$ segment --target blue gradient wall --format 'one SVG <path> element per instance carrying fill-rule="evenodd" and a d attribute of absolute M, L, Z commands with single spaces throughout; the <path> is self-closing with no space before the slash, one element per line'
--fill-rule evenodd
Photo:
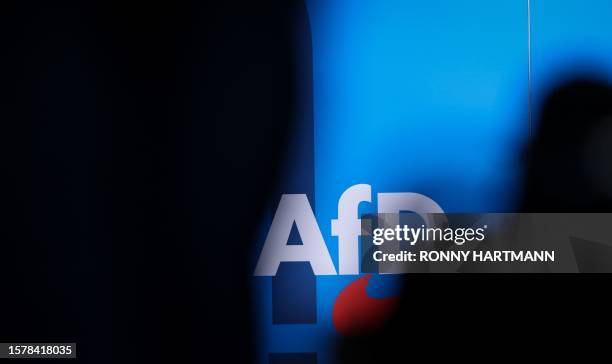
<path fill-rule="evenodd" d="M 338 240 L 331 235 L 331 220 L 337 218 L 338 199 L 348 187 L 362 182 L 372 186 L 372 203 L 361 205 L 362 212 L 376 211 L 376 192 L 417 192 L 431 197 L 447 212 L 488 212 L 513 210 L 520 183 L 520 155 L 528 138 L 529 93 L 528 2 L 515 0 L 473 1 L 441 0 L 419 1 L 382 0 L 307 0 L 312 39 L 314 130 L 314 211 L 334 263 L 338 264 Z M 612 78 L 612 4 L 603 0 L 536 0 L 531 2 L 532 18 L 532 74 L 533 102 L 537 105 L 545 91 L 563 77 L 586 68 Z M 359 276 L 317 276 L 316 281 L 317 322 L 313 324 L 272 325 L 272 297 L 271 278 L 257 278 L 257 284 L 261 361 L 266 363 L 270 352 L 315 352 L 319 363 L 333 363 L 332 340 L 337 336 L 331 321 L 332 308 L 338 293 Z M 386 286 L 393 286 L 393 277 L 379 276 L 372 280 L 368 288 L 374 296 Z"/>

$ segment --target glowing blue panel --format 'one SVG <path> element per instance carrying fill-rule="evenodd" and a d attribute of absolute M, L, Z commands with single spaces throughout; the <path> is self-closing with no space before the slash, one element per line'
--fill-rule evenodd
<path fill-rule="evenodd" d="M 532 2 L 532 83 L 534 91 L 534 112 L 537 120 L 537 107 L 546 93 L 556 86 L 570 78 L 581 76 L 595 77 L 612 82 L 612 3 L 608 0 L 538 0 Z"/>

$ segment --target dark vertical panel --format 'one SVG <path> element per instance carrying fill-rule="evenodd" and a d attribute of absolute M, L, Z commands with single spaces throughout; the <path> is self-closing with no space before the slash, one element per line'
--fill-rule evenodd
<path fill-rule="evenodd" d="M 280 177 L 278 195 L 294 193 L 299 194 L 306 194 L 314 211 L 314 132 L 312 84 L 312 57 L 310 27 L 305 6 L 301 4 L 294 8 L 290 18 L 292 19 L 292 51 L 294 55 L 293 71 L 296 76 L 295 92 L 296 98 L 294 120 L 289 136 L 289 142 L 284 153 L 284 165 Z M 308 263 L 282 263 L 272 282 L 273 292 L 272 302 L 273 320 L 274 324 L 293 324 L 316 323 L 316 279 Z"/>

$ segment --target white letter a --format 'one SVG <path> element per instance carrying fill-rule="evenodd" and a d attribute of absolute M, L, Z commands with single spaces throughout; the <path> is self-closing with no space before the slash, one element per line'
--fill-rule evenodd
<path fill-rule="evenodd" d="M 310 262 L 314 275 L 335 275 L 336 271 L 315 218 L 314 214 L 305 194 L 290 194 L 282 196 L 266 239 L 254 273 L 257 276 L 274 276 L 281 262 Z M 287 245 L 294 221 L 302 240 L 302 245 Z"/>

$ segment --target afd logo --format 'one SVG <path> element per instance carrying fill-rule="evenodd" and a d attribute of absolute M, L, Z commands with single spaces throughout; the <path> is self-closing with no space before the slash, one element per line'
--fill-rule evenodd
<path fill-rule="evenodd" d="M 367 184 L 358 184 L 347 189 L 341 196 L 338 203 L 338 218 L 331 221 L 332 235 L 338 237 L 338 270 L 334 265 L 306 194 L 287 194 L 282 196 L 274 217 L 254 272 L 254 276 L 275 276 L 281 262 L 309 262 L 315 275 L 359 275 L 359 237 L 361 233 L 361 221 L 358 217 L 358 208 L 360 203 L 365 202 L 371 203 L 371 186 Z M 442 208 L 434 201 L 428 197 L 417 193 L 377 193 L 378 213 L 399 213 L 403 211 L 411 211 L 418 214 L 427 222 L 427 213 L 443 213 Z M 289 237 L 294 223 L 302 240 L 302 245 L 288 244 Z"/>

